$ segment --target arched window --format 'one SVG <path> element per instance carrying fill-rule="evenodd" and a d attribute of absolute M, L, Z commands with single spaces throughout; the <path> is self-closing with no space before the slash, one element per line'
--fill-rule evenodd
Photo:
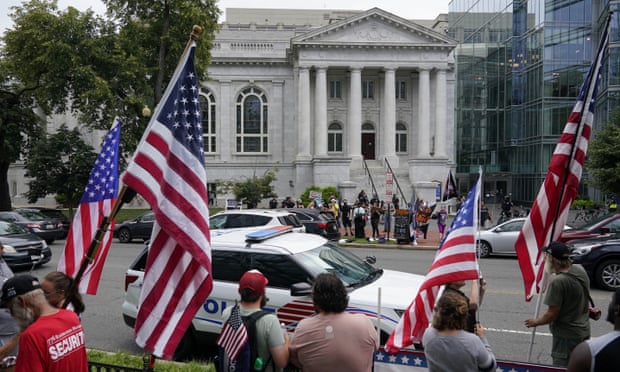
<path fill-rule="evenodd" d="M 328 130 L 328 152 L 343 152 L 343 132 L 341 123 L 334 122 L 329 125 Z"/>
<path fill-rule="evenodd" d="M 396 125 L 396 129 L 395 148 L 397 153 L 406 153 L 407 151 L 407 127 L 404 123 L 400 122 L 399 121 Z"/>
<path fill-rule="evenodd" d="M 253 153 L 268 152 L 268 111 L 267 98 L 262 90 L 254 87 L 250 87 L 242 91 L 237 98 L 236 107 L 236 152 L 241 153 Z"/>
<path fill-rule="evenodd" d="M 216 106 L 214 97 L 210 90 L 206 89 L 199 94 L 201 113 L 201 122 L 203 133 L 204 153 L 215 153 L 217 149 L 216 140 Z"/>

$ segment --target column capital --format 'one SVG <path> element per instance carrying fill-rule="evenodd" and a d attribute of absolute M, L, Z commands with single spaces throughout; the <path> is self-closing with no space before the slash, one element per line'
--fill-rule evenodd
<path fill-rule="evenodd" d="M 315 70 L 319 71 L 323 71 L 328 69 L 329 66 L 327 65 L 316 65 L 314 66 Z"/>
<path fill-rule="evenodd" d="M 349 71 L 359 71 L 363 70 L 363 66 L 361 65 L 352 65 L 350 66 L 349 67 Z"/>
<path fill-rule="evenodd" d="M 385 72 L 392 71 L 396 71 L 398 68 L 398 66 L 391 66 L 387 65 L 389 66 L 384 66 L 382 70 Z"/>

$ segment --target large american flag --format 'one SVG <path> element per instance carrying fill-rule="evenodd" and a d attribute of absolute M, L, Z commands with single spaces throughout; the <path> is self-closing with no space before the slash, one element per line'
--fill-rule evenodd
<path fill-rule="evenodd" d="M 155 216 L 135 327 L 136 343 L 158 357 L 169 360 L 199 308 L 204 304 L 212 288 L 208 199 L 206 186 L 207 182 L 204 161 L 199 94 L 199 84 L 194 65 L 195 42 L 192 41 L 175 72 L 143 136 L 123 178 L 123 182 L 143 196 L 150 205 Z"/>
<path fill-rule="evenodd" d="M 119 154 L 118 150 L 121 130 L 121 123 L 118 119 L 112 126 L 105 138 L 100 152 L 92 169 L 78 208 L 69 230 L 64 251 L 58 262 L 57 270 L 65 273 L 71 277 L 75 277 L 104 217 L 109 216 L 118 195 L 118 164 Z M 93 261 L 86 267 L 79 284 L 80 293 L 96 294 L 104 264 L 112 239 L 112 232 L 115 220 L 111 219 L 109 229 L 105 232 Z"/>
<path fill-rule="evenodd" d="M 232 309 L 229 317 L 215 343 L 220 346 L 225 350 L 231 361 L 235 361 L 237 358 L 240 351 L 248 339 L 247 331 L 243 323 L 239 307 L 237 303 Z"/>
<path fill-rule="evenodd" d="M 531 211 L 522 228 L 515 244 L 515 248 L 523 278 L 526 301 L 530 301 L 534 295 L 539 292 L 544 269 L 544 255 L 541 248 L 558 239 L 567 220 L 571 204 L 578 192 L 583 166 L 592 129 L 598 85 L 601 80 L 609 31 L 609 21 L 601 37 L 601 42 L 596 56 L 582 85 L 576 102 L 550 160 L 547 174 L 532 207 Z"/>
<path fill-rule="evenodd" d="M 444 190 L 444 194 L 442 200 L 445 201 L 450 198 L 458 196 L 457 195 L 456 190 L 456 186 L 454 178 L 452 173 L 450 169 L 446 182 Z"/>
<path fill-rule="evenodd" d="M 478 202 L 480 198 L 481 176 L 469 193 L 467 198 L 457 213 L 445 238 L 441 244 L 432 264 L 416 296 L 404 313 L 395 329 L 391 334 L 385 346 L 386 350 L 391 353 L 397 352 L 401 348 L 406 347 L 412 344 L 421 342 L 422 336 L 432 317 L 433 309 L 441 286 L 448 283 L 459 281 L 475 279 L 479 278 L 479 270 L 476 256 L 475 239 L 478 223 Z"/>

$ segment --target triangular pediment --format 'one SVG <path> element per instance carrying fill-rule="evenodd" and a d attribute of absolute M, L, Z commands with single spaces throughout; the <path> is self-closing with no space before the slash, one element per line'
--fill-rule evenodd
<path fill-rule="evenodd" d="M 365 45 L 370 47 L 375 46 L 387 45 L 404 47 L 408 46 L 413 47 L 427 46 L 440 47 L 456 47 L 456 41 L 435 31 L 402 18 L 378 8 L 374 8 L 367 11 L 297 36 L 291 40 L 293 46 L 311 45 L 316 46 L 345 45 Z"/>

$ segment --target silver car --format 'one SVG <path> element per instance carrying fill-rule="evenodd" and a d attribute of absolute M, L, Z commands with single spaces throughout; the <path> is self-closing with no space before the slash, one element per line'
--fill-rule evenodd
<path fill-rule="evenodd" d="M 482 230 L 477 237 L 478 239 L 478 252 L 480 257 L 483 258 L 493 255 L 503 255 L 516 256 L 515 244 L 526 218 L 514 218 L 486 230 Z M 564 231 L 571 229 L 572 228 L 566 225 L 564 227 Z"/>

